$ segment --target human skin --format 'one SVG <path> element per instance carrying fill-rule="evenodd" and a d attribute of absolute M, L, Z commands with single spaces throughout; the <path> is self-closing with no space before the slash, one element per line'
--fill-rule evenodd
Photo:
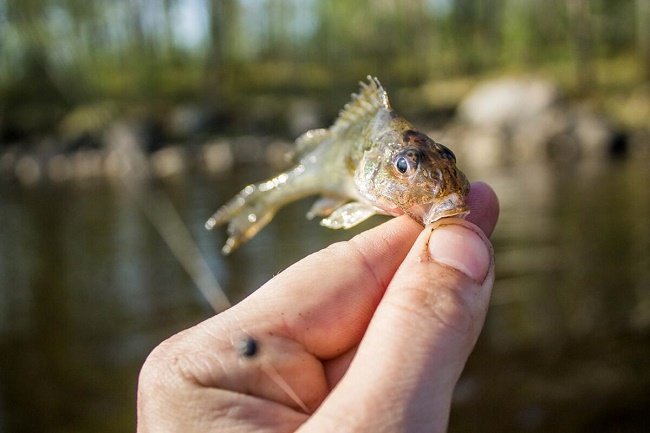
<path fill-rule="evenodd" d="M 290 266 L 236 306 L 166 340 L 151 353 L 141 371 L 138 393 L 138 432 L 202 431 L 250 432 L 340 432 L 344 431 L 403 432 L 443 432 L 447 427 L 453 390 L 483 325 L 494 279 L 493 252 L 487 237 L 492 233 L 498 216 L 498 200 L 489 185 L 474 182 L 468 200 L 471 212 L 466 221 L 449 217 L 424 228 L 406 216 L 394 218 L 351 239 L 330 246 Z M 257 344 L 255 354 L 243 355 L 242 343 L 253 339 Z"/>

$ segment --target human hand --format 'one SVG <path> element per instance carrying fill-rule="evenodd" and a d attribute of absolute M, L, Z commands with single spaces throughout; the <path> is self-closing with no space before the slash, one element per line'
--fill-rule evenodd
<path fill-rule="evenodd" d="M 279 432 L 299 430 L 304 432 L 351 431 L 444 431 L 447 425 L 453 389 L 482 328 L 494 278 L 493 252 L 485 234 L 490 235 L 498 217 L 498 203 L 493 190 L 484 183 L 474 183 L 469 198 L 471 212 L 467 220 L 444 219 L 424 229 L 408 217 L 398 217 L 354 237 L 313 254 L 289 267 L 236 306 L 168 339 L 151 352 L 141 371 L 138 394 L 138 432 L 196 431 Z"/>

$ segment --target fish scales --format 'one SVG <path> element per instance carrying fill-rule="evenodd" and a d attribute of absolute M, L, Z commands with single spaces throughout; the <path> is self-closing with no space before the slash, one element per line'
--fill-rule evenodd
<path fill-rule="evenodd" d="M 320 195 L 308 213 L 307 218 L 322 217 L 321 225 L 335 229 L 345 229 L 353 227 L 375 214 L 395 216 L 405 214 L 425 225 L 444 217 L 455 216 L 464 217 L 469 211 L 465 200 L 470 188 L 466 176 L 457 168 L 455 156 L 451 150 L 420 132 L 391 108 L 387 94 L 377 78 L 368 76 L 366 82 L 361 82 L 359 93 L 353 95 L 330 128 L 310 130 L 296 139 L 292 168 L 268 180 L 246 186 L 242 191 L 215 212 L 205 224 L 208 229 L 227 223 L 228 238 L 222 250 L 224 254 L 228 254 L 258 233 L 283 205 L 308 196 Z"/>

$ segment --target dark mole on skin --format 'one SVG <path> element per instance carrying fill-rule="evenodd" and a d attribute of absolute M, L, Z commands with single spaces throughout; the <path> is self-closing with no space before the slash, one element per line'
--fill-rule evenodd
<path fill-rule="evenodd" d="M 259 350 L 259 346 L 257 341 L 253 337 L 249 336 L 246 336 L 237 342 L 236 347 L 237 350 L 240 355 L 246 358 L 251 358 L 255 356 Z"/>

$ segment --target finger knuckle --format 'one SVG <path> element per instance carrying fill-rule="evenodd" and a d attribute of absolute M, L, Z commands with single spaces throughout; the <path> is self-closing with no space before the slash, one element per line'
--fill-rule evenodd
<path fill-rule="evenodd" d="M 171 337 L 161 343 L 153 349 L 146 359 L 142 366 L 138 380 L 139 388 L 151 392 L 159 392 L 164 388 L 177 386 L 179 380 L 188 380 L 183 364 L 182 357 L 178 350 L 176 342 L 176 337 Z"/>

